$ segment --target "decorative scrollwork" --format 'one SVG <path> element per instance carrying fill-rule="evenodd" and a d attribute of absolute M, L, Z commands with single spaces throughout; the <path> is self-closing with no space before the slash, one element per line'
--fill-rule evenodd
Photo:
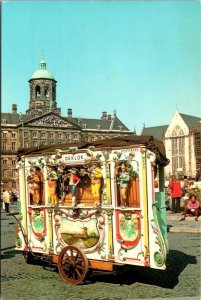
<path fill-rule="evenodd" d="M 104 243 L 101 248 L 98 249 L 98 254 L 102 256 L 101 257 L 101 259 L 105 259 L 106 257 L 105 248 L 104 250 L 105 246 L 105 243 Z M 101 254 L 102 254 L 103 255 L 101 255 Z"/>
<path fill-rule="evenodd" d="M 156 239 L 155 244 L 157 244 L 159 247 L 158 251 L 155 251 L 154 254 L 154 260 L 157 266 L 160 267 L 164 265 L 165 261 L 166 254 L 166 250 L 163 241 L 162 234 L 161 234 L 158 222 L 157 211 L 157 202 L 154 202 L 152 206 L 153 210 L 153 215 L 154 219 L 153 219 L 151 224 L 153 231 L 156 235 Z"/>

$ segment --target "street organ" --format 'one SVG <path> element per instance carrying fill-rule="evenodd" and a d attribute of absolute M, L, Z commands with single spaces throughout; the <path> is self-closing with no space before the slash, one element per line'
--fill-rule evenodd
<path fill-rule="evenodd" d="M 168 250 L 165 205 L 164 182 L 164 168 L 168 163 L 162 143 L 149 136 L 125 136 L 125 137 L 102 140 L 89 143 L 60 144 L 22 149 L 18 151 L 17 171 L 19 176 L 19 197 L 20 213 L 15 217 L 18 221 L 16 240 L 16 249 L 22 252 L 27 262 L 34 256 L 39 256 L 43 259 L 48 258 L 51 263 L 57 264 L 60 276 L 66 283 L 79 284 L 84 280 L 90 270 L 95 270 L 113 271 L 116 266 L 131 265 L 165 270 Z"/>

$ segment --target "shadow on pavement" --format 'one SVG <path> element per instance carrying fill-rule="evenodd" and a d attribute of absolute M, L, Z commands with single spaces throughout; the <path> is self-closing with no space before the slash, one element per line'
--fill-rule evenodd
<path fill-rule="evenodd" d="M 167 269 L 163 271 L 164 270 L 158 270 L 149 268 L 134 266 L 129 266 L 128 270 L 115 275 L 111 273 L 105 274 L 101 274 L 101 272 L 95 272 L 88 278 L 91 283 L 100 282 L 104 282 L 124 285 L 130 285 L 136 282 L 140 282 L 140 283 L 158 286 L 164 288 L 173 289 L 178 283 L 178 278 L 181 272 L 185 269 L 188 264 L 197 264 L 196 256 L 187 255 L 179 251 L 174 250 L 170 250 L 167 261 Z"/>
<path fill-rule="evenodd" d="M 16 246 L 11 246 L 13 247 L 10 247 L 2 249 L 1 250 L 1 260 L 6 259 L 8 259 L 13 258 L 16 254 L 20 254 L 19 253 L 16 249 L 15 251 L 14 248 Z M 7 249 L 12 249 L 14 250 L 6 251 L 4 250 L 9 250 Z M 5 252 L 2 253 L 2 251 L 3 251 Z"/>

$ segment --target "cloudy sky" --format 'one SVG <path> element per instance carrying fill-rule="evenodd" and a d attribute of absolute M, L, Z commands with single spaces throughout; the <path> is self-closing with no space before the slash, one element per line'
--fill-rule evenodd
<path fill-rule="evenodd" d="M 3 1 L 2 6 L 2 112 L 11 112 L 12 103 L 17 103 L 19 112 L 25 112 L 29 105 L 29 86 L 28 82 L 33 72 L 39 69 L 39 64 L 43 51 L 48 70 L 52 72 L 57 81 L 57 105 L 62 108 L 62 115 L 66 116 L 68 108 L 72 108 L 74 117 L 89 118 L 100 118 L 103 111 L 113 114 L 116 109 L 117 115 L 130 130 L 136 129 L 139 135 L 145 122 L 146 127 L 169 124 L 176 110 L 182 113 L 201 117 L 201 3 L 192 1 L 46 1 Z"/>

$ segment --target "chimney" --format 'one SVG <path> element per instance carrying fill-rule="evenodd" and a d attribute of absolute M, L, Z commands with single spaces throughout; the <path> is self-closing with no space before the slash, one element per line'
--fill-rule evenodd
<path fill-rule="evenodd" d="M 12 114 L 17 114 L 17 105 L 16 104 L 12 104 Z"/>
<path fill-rule="evenodd" d="M 113 119 L 111 118 L 111 114 L 108 114 L 108 120 L 109 120 Z"/>
<path fill-rule="evenodd" d="M 115 118 L 117 116 L 116 111 L 117 110 L 114 110 L 113 115 Z"/>
<path fill-rule="evenodd" d="M 72 109 L 70 108 L 68 109 L 67 110 L 67 117 L 71 118 L 72 116 Z"/>
<path fill-rule="evenodd" d="M 107 119 L 107 112 L 102 112 L 102 115 L 101 119 Z"/>

